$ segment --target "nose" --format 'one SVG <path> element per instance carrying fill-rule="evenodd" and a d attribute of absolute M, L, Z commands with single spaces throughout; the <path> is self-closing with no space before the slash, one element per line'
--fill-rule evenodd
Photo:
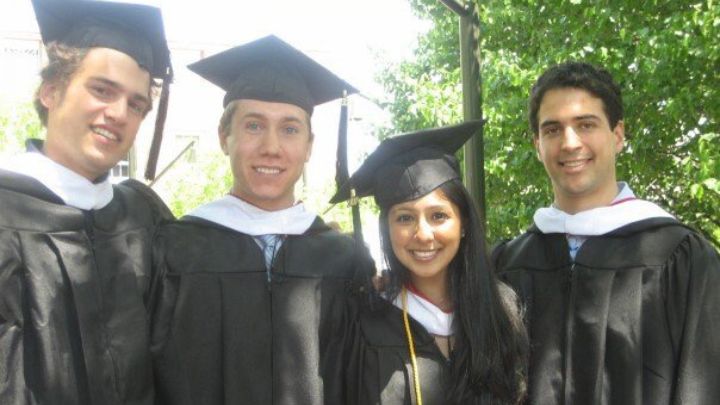
<path fill-rule="evenodd" d="M 280 142 L 278 134 L 273 130 L 272 130 L 265 133 L 262 138 L 262 150 L 261 150 L 263 154 L 271 155 L 275 155 L 279 153 L 280 147 Z"/>
<path fill-rule="evenodd" d="M 566 126 L 563 136 L 562 148 L 565 150 L 574 150 L 580 148 L 582 145 L 582 143 L 579 136 L 572 126 Z"/>
<path fill-rule="evenodd" d="M 424 218 L 420 218 L 417 225 L 415 236 L 417 240 L 422 242 L 431 241 L 434 239 L 434 230 L 431 224 L 428 223 Z"/>
<path fill-rule="evenodd" d="M 105 110 L 105 116 L 111 120 L 116 123 L 122 123 L 126 120 L 128 112 L 128 102 L 123 98 L 121 97 L 108 104 Z"/>

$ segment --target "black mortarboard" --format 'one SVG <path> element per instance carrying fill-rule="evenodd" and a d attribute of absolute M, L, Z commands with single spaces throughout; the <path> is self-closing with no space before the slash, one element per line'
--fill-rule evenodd
<path fill-rule="evenodd" d="M 342 97 L 345 90 L 349 94 L 356 93 L 358 90 L 304 54 L 275 36 L 271 35 L 246 44 L 232 48 L 189 65 L 189 69 L 226 91 L 223 103 L 224 108 L 233 100 L 246 99 L 294 104 L 311 114 L 315 106 Z"/>
<path fill-rule="evenodd" d="M 335 203 L 351 199 L 353 189 L 356 197 L 374 195 L 378 206 L 387 207 L 402 202 L 416 199 L 429 193 L 448 181 L 461 178 L 459 164 L 454 155 L 477 130 L 482 126 L 483 120 L 476 120 L 457 125 L 425 130 L 396 136 L 385 140 L 366 159 L 360 167 L 340 189 L 330 202 Z"/>
<path fill-rule="evenodd" d="M 79 48 L 111 48 L 129 55 L 154 78 L 162 79 L 163 83 L 159 102 L 154 134 L 147 164 L 145 177 L 150 180 L 154 179 L 156 166 L 167 112 L 169 95 L 169 84 L 172 80 L 173 72 L 160 9 L 151 6 L 116 2 L 79 0 L 32 0 L 42 39 L 45 44 L 55 41 L 62 44 Z"/>
<path fill-rule="evenodd" d="M 80 48 L 102 47 L 115 49 L 132 57 L 155 78 L 166 79 L 170 74 L 170 54 L 165 36 L 161 12 L 158 8 L 145 5 L 99 1 L 77 0 L 32 0 L 42 39 L 45 44 L 55 41 L 67 45 Z"/>

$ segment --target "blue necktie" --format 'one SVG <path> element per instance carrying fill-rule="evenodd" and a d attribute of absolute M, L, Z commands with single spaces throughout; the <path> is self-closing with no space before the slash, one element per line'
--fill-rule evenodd
<path fill-rule="evenodd" d="M 274 234 L 267 234 L 265 235 L 259 235 L 255 236 L 255 239 L 258 243 L 263 251 L 266 267 L 268 269 L 270 269 L 272 262 L 277 251 L 280 245 L 281 240 L 280 235 Z"/>

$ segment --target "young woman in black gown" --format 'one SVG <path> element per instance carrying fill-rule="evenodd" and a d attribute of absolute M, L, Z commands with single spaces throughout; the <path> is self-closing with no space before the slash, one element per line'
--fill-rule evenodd
<path fill-rule="evenodd" d="M 388 267 L 382 292 L 361 313 L 352 352 L 353 363 L 347 368 L 349 403 L 394 405 L 398 404 L 520 404 L 525 398 L 528 342 L 514 292 L 496 279 L 490 266 L 482 225 L 473 201 L 461 181 L 458 162 L 453 155 L 479 127 L 479 121 L 403 135 L 387 139 L 370 155 L 333 201 L 348 200 L 353 190 L 358 197 L 373 195 L 380 209 L 380 226 L 382 246 Z"/>

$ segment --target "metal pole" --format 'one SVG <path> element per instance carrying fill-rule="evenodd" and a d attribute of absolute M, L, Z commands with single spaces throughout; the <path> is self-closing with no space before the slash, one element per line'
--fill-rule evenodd
<path fill-rule="evenodd" d="M 449 9 L 459 16 L 465 16 L 469 13 L 469 9 L 467 6 L 457 2 L 456 0 L 440 0 L 441 4 L 442 3 Z"/>
<path fill-rule="evenodd" d="M 482 107 L 481 78 L 479 62 L 474 52 L 479 50 L 479 45 L 475 40 L 473 30 L 478 22 L 474 22 L 472 10 L 467 4 L 462 4 L 455 0 L 440 0 L 445 6 L 459 16 L 460 24 L 460 44 L 462 79 L 463 97 L 463 113 L 465 121 L 473 120 L 482 118 Z M 480 132 L 470 139 L 464 148 L 465 185 L 478 206 L 483 225 L 485 225 L 485 216 L 486 212 L 485 201 L 484 142 L 483 127 L 481 127 Z"/>
<path fill-rule="evenodd" d="M 460 40 L 463 94 L 463 112 L 465 121 L 478 119 L 482 118 L 482 100 L 480 66 L 474 51 L 479 48 L 474 38 L 473 30 L 475 26 L 472 13 L 460 17 Z M 471 195 L 478 205 L 481 220 L 485 226 L 485 184 L 484 161 L 484 131 L 482 125 L 480 131 L 465 144 L 464 151 L 465 182 Z"/>
<path fill-rule="evenodd" d="M 155 177 L 148 185 L 149 187 L 153 187 L 155 183 L 160 180 L 160 179 L 185 153 L 189 151 L 192 146 L 194 145 L 195 141 L 193 140 L 162 170 Z"/>

